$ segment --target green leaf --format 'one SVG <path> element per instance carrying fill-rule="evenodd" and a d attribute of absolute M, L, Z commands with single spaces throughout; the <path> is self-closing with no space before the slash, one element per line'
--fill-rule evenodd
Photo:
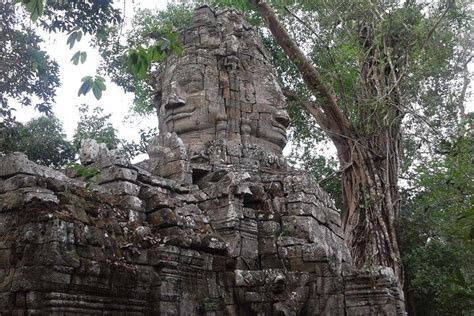
<path fill-rule="evenodd" d="M 68 37 L 67 42 L 67 43 L 69 46 L 71 50 L 75 43 L 80 41 L 82 37 L 82 31 L 72 31 Z"/>
<path fill-rule="evenodd" d="M 74 65 L 78 65 L 80 57 L 81 57 L 81 52 L 79 51 L 77 51 L 73 56 L 70 61 L 73 62 Z"/>
<path fill-rule="evenodd" d="M 78 94 L 78 96 L 83 95 L 85 95 L 91 90 L 93 82 L 91 76 L 87 76 L 87 77 L 82 78 L 83 83 L 79 89 Z"/>
<path fill-rule="evenodd" d="M 92 85 L 92 90 L 94 95 L 97 100 L 101 100 L 100 99 L 102 95 L 102 91 L 98 84 L 97 85 L 97 81 L 95 81 Z"/>
<path fill-rule="evenodd" d="M 30 14 L 31 19 L 35 22 L 39 17 L 43 15 L 43 11 L 44 7 L 43 4 L 43 0 L 30 0 L 27 2 L 23 2 L 26 8 L 26 9 Z"/>
<path fill-rule="evenodd" d="M 150 47 L 147 52 L 147 59 L 151 60 L 155 60 L 154 59 L 156 55 L 156 51 L 155 47 Z"/>
<path fill-rule="evenodd" d="M 96 76 L 95 84 L 103 91 L 107 90 L 106 89 L 106 84 L 105 86 L 104 81 L 100 80 L 99 81 L 97 77 Z"/>
<path fill-rule="evenodd" d="M 183 47 L 180 45 L 173 45 L 171 48 L 174 53 L 179 56 L 181 55 L 183 51 Z"/>
<path fill-rule="evenodd" d="M 78 96 L 82 95 L 86 95 L 91 89 L 96 99 L 99 100 L 102 96 L 102 92 L 106 90 L 105 80 L 106 79 L 100 76 L 95 76 L 94 80 L 92 76 L 86 76 L 81 79 L 82 83 L 83 82 L 79 90 L 78 95 Z"/>
<path fill-rule="evenodd" d="M 70 49 L 72 49 L 75 43 L 76 39 L 76 32 L 73 32 L 68 36 L 67 43 L 68 44 Z"/>
<path fill-rule="evenodd" d="M 81 52 L 80 56 L 80 60 L 83 65 L 86 60 L 87 58 L 87 53 L 85 52 Z"/>
<path fill-rule="evenodd" d="M 101 172 L 94 168 L 85 167 L 79 164 L 75 163 L 70 163 L 66 165 L 66 168 L 72 169 L 76 174 L 78 176 L 83 178 L 87 183 L 89 185 L 95 180 L 94 178 Z"/>
<path fill-rule="evenodd" d="M 32 69 L 35 73 L 38 69 L 39 64 L 37 62 L 33 62 L 32 65 Z"/>
<path fill-rule="evenodd" d="M 74 32 L 76 33 L 76 41 L 79 42 L 82 38 L 82 31 L 78 31 Z"/>
<path fill-rule="evenodd" d="M 138 54 L 135 52 L 131 52 L 133 53 L 130 53 L 128 61 L 130 66 L 131 66 L 137 63 L 138 59 Z"/>
<path fill-rule="evenodd" d="M 149 66 L 149 63 L 145 56 L 140 56 L 141 58 L 140 67 L 138 71 L 138 74 L 141 79 L 144 79 Z"/>

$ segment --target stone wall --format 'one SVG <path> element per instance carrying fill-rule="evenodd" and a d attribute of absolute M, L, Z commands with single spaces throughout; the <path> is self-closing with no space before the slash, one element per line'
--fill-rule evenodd
<path fill-rule="evenodd" d="M 1 158 L 0 186 L 0 309 L 5 315 L 28 313 L 32 315 L 79 313 L 125 315 L 213 315 L 219 313 L 229 315 L 305 315 L 401 315 L 402 301 L 389 273 L 376 275 L 354 271 L 350 265 L 350 257 L 342 238 L 339 214 L 328 197 L 307 174 L 292 170 L 264 172 L 266 160 L 262 160 L 258 149 L 246 148 L 239 153 L 240 159 L 249 162 L 248 167 L 219 168 L 218 164 L 188 185 L 154 175 L 145 170 L 109 156 L 101 157 L 90 164 L 101 171 L 96 183 L 90 186 L 81 181 L 32 163 L 21 153 Z M 226 151 L 229 160 L 236 151 L 214 145 L 209 147 L 209 152 Z"/>

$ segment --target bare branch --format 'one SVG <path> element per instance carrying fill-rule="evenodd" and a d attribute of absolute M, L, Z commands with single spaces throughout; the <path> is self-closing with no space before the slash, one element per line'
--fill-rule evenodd
<path fill-rule="evenodd" d="M 429 31 L 421 47 L 422 52 L 426 46 L 428 41 L 431 37 L 443 19 L 449 11 L 451 7 L 451 1 L 448 1 L 447 5 L 445 10 L 432 27 Z"/>
<path fill-rule="evenodd" d="M 461 121 L 465 120 L 465 106 L 464 104 L 466 97 L 467 90 L 471 81 L 470 77 L 470 73 L 468 69 L 468 66 L 471 60 L 473 59 L 474 55 L 470 55 L 468 59 L 463 63 L 463 69 L 462 73 L 463 73 L 462 79 L 463 77 L 463 82 L 461 91 L 458 104 L 458 107 Z M 462 122 L 461 125 L 462 127 Z"/>

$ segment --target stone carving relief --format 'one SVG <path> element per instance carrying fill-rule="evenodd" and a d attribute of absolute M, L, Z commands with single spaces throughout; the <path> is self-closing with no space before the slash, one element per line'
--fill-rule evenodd
<path fill-rule="evenodd" d="M 184 35 L 184 51 L 182 56 L 168 59 L 161 68 L 157 77 L 156 86 L 158 98 L 157 107 L 161 133 L 174 132 L 186 143 L 196 147 L 217 139 L 222 139 L 232 143 L 254 143 L 279 154 L 287 142 L 286 129 L 290 121 L 285 109 L 284 97 L 271 67 L 268 54 L 259 40 L 255 37 L 251 28 L 236 12 L 228 11 L 217 16 L 201 9 L 200 17 L 195 21 L 201 21 L 188 28 Z M 228 25 L 224 20 L 233 22 Z"/>

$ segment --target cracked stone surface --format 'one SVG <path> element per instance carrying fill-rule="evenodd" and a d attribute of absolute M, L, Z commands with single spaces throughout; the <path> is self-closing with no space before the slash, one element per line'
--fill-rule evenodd
<path fill-rule="evenodd" d="M 289 167 L 282 155 L 288 122 L 284 99 L 270 63 L 269 56 L 255 32 L 237 12 L 230 10 L 215 12 L 206 6 L 196 9 L 192 26 L 183 31 L 183 55 L 169 57 L 155 75 L 160 134 L 148 144 L 149 159 L 134 165 L 93 140 L 84 143 L 80 155 L 83 164 L 101 171 L 91 184 L 37 164 L 18 153 L 0 157 L 0 315 L 202 315 L 405 315 L 403 295 L 389 270 L 369 272 L 354 269 L 343 237 L 339 212 L 329 197 L 309 174 Z"/>

